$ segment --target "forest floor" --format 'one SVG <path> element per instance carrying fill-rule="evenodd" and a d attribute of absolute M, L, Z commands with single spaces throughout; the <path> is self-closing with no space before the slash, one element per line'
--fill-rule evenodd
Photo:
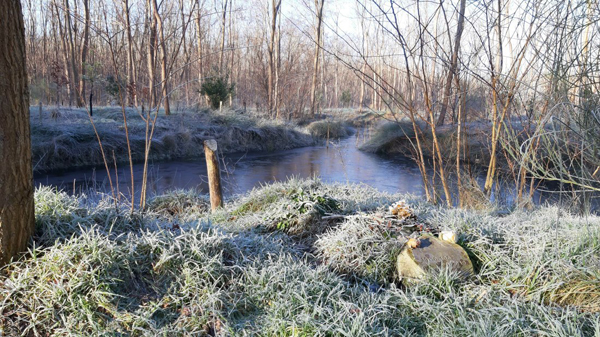
<path fill-rule="evenodd" d="M 159 115 L 152 140 L 150 160 L 166 160 L 195 158 L 203 155 L 203 141 L 210 138 L 215 138 L 219 145 L 219 151 L 225 153 L 255 151 L 269 151 L 289 149 L 319 144 L 327 137 L 327 127 L 331 138 L 349 135 L 350 130 L 343 122 L 335 121 L 327 122 L 319 121 L 303 126 L 292 123 L 257 117 L 237 111 L 227 110 L 220 112 L 202 110 L 177 112 L 169 116 Z M 95 133 L 85 109 L 67 108 L 42 111 L 41 117 L 37 107 L 31 107 L 31 116 L 32 157 L 35 171 L 59 170 L 80 167 L 104 165 L 104 159 Z M 107 161 L 110 166 L 114 165 L 114 159 L 120 165 L 128 162 L 127 144 L 122 112 L 118 107 L 94 108 L 93 116 L 94 124 L 99 134 Z M 144 158 L 146 131 L 145 124 L 137 111 L 127 108 L 128 127 L 133 163 L 142 162 Z"/>
<path fill-rule="evenodd" d="M 573 216 L 556 207 L 541 207 L 531 211 L 516 210 L 501 214 L 493 208 L 477 211 L 444 208 L 426 203 L 415 196 L 386 194 L 363 185 L 326 184 L 316 180 L 292 180 L 265 186 L 227 201 L 223 209 L 210 213 L 206 199 L 188 191 L 153 198 L 146 213 L 130 215 L 126 202 L 114 204 L 108 197 L 91 195 L 72 196 L 43 187 L 35 191 L 37 229 L 30 253 L 0 271 L 0 333 L 7 336 L 88 335 L 184 336 L 195 335 L 226 336 L 600 336 L 600 216 Z M 477 273 L 467 279 L 444 269 L 407 288 L 398 282 L 395 272 L 395 259 L 404 242 L 375 218 L 399 199 L 405 199 L 420 222 L 457 232 L 458 242 L 469 254 Z"/>

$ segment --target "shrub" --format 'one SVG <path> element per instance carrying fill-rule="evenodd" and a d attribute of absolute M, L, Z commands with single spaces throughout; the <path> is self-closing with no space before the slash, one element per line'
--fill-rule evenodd
<path fill-rule="evenodd" d="M 234 94 L 235 84 L 232 83 L 228 86 L 228 76 L 215 75 L 215 76 L 210 77 L 203 82 L 201 88 L 201 94 L 208 96 L 211 105 L 213 109 L 218 109 L 221 102 L 226 100 L 230 96 Z"/>
<path fill-rule="evenodd" d="M 352 101 L 352 96 L 350 91 L 348 90 L 344 90 L 342 93 L 340 100 L 342 104 L 342 106 L 346 107 L 349 106 Z"/>
<path fill-rule="evenodd" d="M 108 75 L 106 78 L 105 90 L 110 97 L 115 100 L 119 98 L 119 90 L 125 86 L 123 82 L 123 80 L 119 79 L 112 75 Z"/>

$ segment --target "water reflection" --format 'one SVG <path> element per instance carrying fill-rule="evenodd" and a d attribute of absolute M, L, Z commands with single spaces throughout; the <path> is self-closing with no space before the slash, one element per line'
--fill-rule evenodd
<path fill-rule="evenodd" d="M 401 156 L 386 157 L 374 154 L 364 153 L 356 149 L 353 136 L 330 146 L 318 146 L 266 153 L 233 154 L 222 156 L 224 191 L 227 195 L 242 193 L 266 183 L 285 180 L 292 176 L 304 178 L 318 177 L 327 182 L 341 182 L 364 183 L 383 191 L 394 192 L 408 192 L 422 194 L 422 185 L 418 169 L 411 159 Z M 154 162 L 149 165 L 149 193 L 158 194 L 175 189 L 195 189 L 202 193 L 208 193 L 205 162 L 203 158 L 191 161 Z M 109 186 L 106 171 L 101 168 L 89 168 L 76 170 L 38 174 L 34 177 L 36 184 L 56 186 L 70 193 L 79 193 L 89 188 L 108 190 Z M 121 193 L 130 194 L 131 187 L 129 167 L 122 166 L 118 170 L 118 180 L 112 171 L 113 184 Z M 134 185 L 137 194 L 139 192 L 143 167 L 137 163 L 134 167 Z"/>
<path fill-rule="evenodd" d="M 309 147 L 268 153 L 256 153 L 234 154 L 222 156 L 222 175 L 224 191 L 226 196 L 245 192 L 266 183 L 286 180 L 292 176 L 304 178 L 319 177 L 326 182 L 339 182 L 364 183 L 382 191 L 425 195 L 419 169 L 412 159 L 399 155 L 380 155 L 362 152 L 357 149 L 354 137 L 350 137 L 334 145 Z M 174 189 L 194 189 L 201 193 L 208 193 L 205 158 L 189 161 L 151 162 L 149 169 L 148 190 L 150 194 L 161 194 Z M 80 193 L 90 188 L 109 190 L 107 175 L 103 168 L 90 168 L 77 170 L 35 175 L 36 184 L 56 186 L 70 193 Z M 120 193 L 131 195 L 131 175 L 128 166 L 119 167 L 117 178 L 112 172 L 113 183 Z M 498 200 L 506 204 L 512 204 L 514 188 L 508 181 L 492 196 L 492 200 Z M 134 166 L 134 183 L 136 194 L 139 196 L 143 166 L 139 164 Z M 548 200 L 553 196 L 536 192 L 533 199 L 537 202 Z M 485 176 L 477 176 L 479 183 L 483 184 Z"/>

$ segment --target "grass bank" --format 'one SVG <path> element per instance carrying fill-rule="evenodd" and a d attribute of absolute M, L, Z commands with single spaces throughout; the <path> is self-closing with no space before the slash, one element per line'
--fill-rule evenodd
<path fill-rule="evenodd" d="M 322 120 L 313 122 L 307 125 L 306 130 L 314 137 L 324 139 L 338 139 L 350 136 L 353 130 L 349 127 L 345 121 L 335 120 Z"/>
<path fill-rule="evenodd" d="M 384 121 L 375 126 L 373 135 L 359 148 L 364 151 L 374 153 L 382 153 L 389 154 L 398 153 L 410 156 L 414 154 L 416 146 L 414 129 L 410 121 L 405 120 L 398 122 L 394 122 Z M 462 135 L 464 143 L 465 149 L 462 154 L 462 158 L 475 165 L 483 164 L 487 164 L 489 160 L 491 146 L 489 137 L 491 125 L 484 123 L 475 122 L 466 124 Z M 455 125 L 446 125 L 436 128 L 436 132 L 442 153 L 442 156 L 451 162 L 454 162 L 457 154 L 456 149 L 457 130 Z M 424 123 L 418 123 L 423 136 L 422 140 L 423 144 L 424 155 L 428 157 L 432 157 L 433 141 L 432 142 L 431 129 Z"/>
<path fill-rule="evenodd" d="M 322 141 L 318 136 L 314 137 L 305 129 L 292 124 L 257 118 L 234 111 L 212 112 L 207 110 L 196 112 L 177 112 L 168 117 L 164 116 L 158 117 L 150 155 L 152 160 L 167 160 L 199 157 L 203 154 L 203 141 L 210 138 L 216 138 L 223 153 L 254 151 L 272 151 L 314 145 Z M 44 111 L 41 119 L 36 108 L 32 108 L 31 127 L 33 162 L 36 171 L 63 169 L 76 167 L 104 165 L 100 148 L 87 114 L 84 109 L 62 109 L 51 119 L 51 111 Z M 120 108 L 95 108 L 93 118 L 111 167 L 114 159 L 121 164 L 128 162 L 126 139 L 122 114 Z M 145 125 L 139 114 L 131 109 L 127 109 L 127 116 L 133 162 L 141 162 L 144 157 L 145 135 Z"/>
<path fill-rule="evenodd" d="M 245 336 L 600 336 L 600 217 L 575 217 L 556 207 L 544 207 L 531 212 L 517 211 L 498 217 L 493 209 L 477 212 L 435 207 L 411 196 L 385 194 L 363 185 L 328 185 L 316 180 L 294 180 L 268 185 L 228 201 L 222 210 L 208 214 L 206 198 L 185 191 L 153 199 L 145 216 L 129 216 L 125 204 L 117 212 L 109 199 L 86 196 L 74 197 L 45 188 L 36 190 L 36 235 L 29 255 L 1 270 L 0 281 L 0 330 L 5 336 L 24 335 Z M 406 288 L 396 282 L 392 263 L 402 242 L 376 216 L 397 200 L 405 198 L 421 222 L 457 231 L 459 243 L 469 252 L 476 266 L 476 275 L 466 280 L 447 272 L 429 278 L 417 286 Z"/>

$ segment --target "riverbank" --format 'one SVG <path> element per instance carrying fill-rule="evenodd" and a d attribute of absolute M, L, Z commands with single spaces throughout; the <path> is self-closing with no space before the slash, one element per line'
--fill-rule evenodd
<path fill-rule="evenodd" d="M 196 112 L 177 112 L 168 117 L 163 115 L 158 117 L 150 154 L 150 160 L 170 160 L 196 158 L 203 155 L 203 141 L 210 138 L 215 138 L 222 153 L 283 150 L 320 144 L 325 140 L 326 134 L 316 133 L 310 124 L 306 127 L 301 127 L 295 124 L 255 117 L 230 110 L 219 112 L 205 110 Z M 56 113 L 52 111 L 43 111 L 41 119 L 36 107 L 32 107 L 31 118 L 32 153 L 34 170 L 38 172 L 42 171 L 68 169 L 80 167 L 103 166 L 104 160 L 87 113 L 84 109 L 61 109 Z M 128 153 L 121 109 L 116 107 L 94 109 L 93 119 L 102 143 L 108 163 L 112 167 L 116 159 L 118 165 L 128 164 Z M 127 109 L 128 128 L 133 162 L 143 162 L 145 143 L 145 123 L 134 109 Z M 335 128 L 345 134 L 347 127 Z"/>
<path fill-rule="evenodd" d="M 413 156 L 416 148 L 414 128 L 409 121 L 394 122 L 388 121 L 381 121 L 373 127 L 371 138 L 361 146 L 361 150 L 373 153 L 390 154 L 399 153 L 408 156 Z M 491 132 L 491 124 L 482 122 L 473 122 L 466 124 L 462 134 L 463 140 L 463 152 L 460 159 L 475 165 L 485 165 L 489 163 L 491 145 L 489 136 Z M 446 125 L 435 128 L 443 158 L 451 163 L 455 163 L 457 153 L 456 148 L 457 130 L 455 125 Z M 431 129 L 423 123 L 419 123 L 419 127 L 423 135 L 421 140 L 425 156 L 431 158 L 433 154 L 433 145 Z"/>
<path fill-rule="evenodd" d="M 436 207 L 412 196 L 383 193 L 363 185 L 325 184 L 315 180 L 295 180 L 265 186 L 227 201 L 224 209 L 209 214 L 206 198 L 190 192 L 154 197 L 145 216 L 129 215 L 126 204 L 118 204 L 118 213 L 110 200 L 93 196 L 71 196 L 44 188 L 36 191 L 36 214 L 37 228 L 32 251 L 27 257 L 4 268 L 0 277 L 0 330 L 6 335 L 111 335 L 120 334 L 153 335 L 380 336 L 513 336 L 517 335 L 590 336 L 600 331 L 600 284 L 597 272 L 600 265 L 600 218 L 595 216 L 579 217 L 568 214 L 557 207 L 543 207 L 530 212 L 518 210 L 499 216 L 493 208 L 478 212 Z M 404 198 L 420 222 L 458 232 L 458 243 L 469 252 L 477 274 L 467 279 L 447 272 L 430 276 L 416 286 L 406 287 L 399 283 L 394 273 L 394 259 L 403 243 L 385 224 L 376 222 L 377 215 L 399 200 Z"/>

